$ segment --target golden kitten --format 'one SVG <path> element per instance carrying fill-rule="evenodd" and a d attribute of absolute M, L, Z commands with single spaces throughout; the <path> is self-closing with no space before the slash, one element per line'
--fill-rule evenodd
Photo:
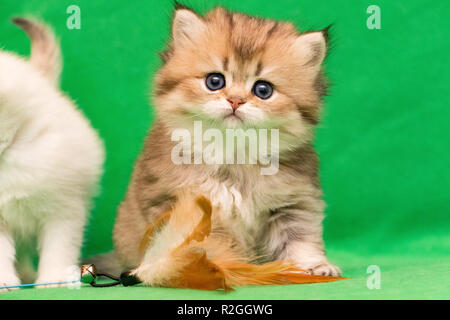
<path fill-rule="evenodd" d="M 221 227 L 249 257 L 259 257 L 259 262 L 274 260 L 290 260 L 315 275 L 340 276 L 340 269 L 329 263 L 325 255 L 322 234 L 322 226 L 324 203 L 318 177 L 318 160 L 312 145 L 315 125 L 319 122 L 321 99 L 325 92 L 325 83 L 321 66 L 326 54 L 327 44 L 327 31 L 299 33 L 292 24 L 254 17 L 217 7 L 203 16 L 183 6 L 177 6 L 172 25 L 172 38 L 166 51 L 162 53 L 163 65 L 157 74 L 154 101 L 157 111 L 156 123 L 147 138 L 144 149 L 137 162 L 126 197 L 119 209 L 114 231 L 115 251 L 122 268 L 135 268 L 141 263 L 143 255 L 138 249 L 146 228 L 177 203 L 178 196 L 187 189 L 192 194 L 202 195 L 211 200 L 214 213 L 220 221 Z M 194 121 L 201 121 L 204 129 L 217 128 L 221 130 L 241 128 L 262 129 L 275 129 L 279 131 L 279 169 L 275 174 L 261 175 L 260 164 L 237 164 L 174 163 L 172 151 L 175 146 L 172 133 L 181 127 L 192 133 Z M 190 156 L 195 156 L 195 147 Z"/>

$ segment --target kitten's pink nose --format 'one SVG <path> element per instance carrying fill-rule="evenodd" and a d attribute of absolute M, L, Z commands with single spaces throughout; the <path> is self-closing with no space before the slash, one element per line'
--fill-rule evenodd
<path fill-rule="evenodd" d="M 245 104 L 245 102 L 242 98 L 238 97 L 229 97 L 231 98 L 227 98 L 227 100 L 230 104 L 232 107 L 234 111 L 239 108 L 242 104 Z"/>

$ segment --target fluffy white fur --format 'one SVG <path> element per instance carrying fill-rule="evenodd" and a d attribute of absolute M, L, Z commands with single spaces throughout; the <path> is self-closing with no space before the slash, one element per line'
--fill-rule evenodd
<path fill-rule="evenodd" d="M 21 19 L 22 26 L 33 40 L 45 42 L 33 47 L 31 59 L 28 61 L 8 52 L 0 51 L 0 286 L 16 285 L 21 282 L 19 272 L 25 268 L 30 269 L 30 253 L 37 248 L 39 256 L 37 283 L 57 282 L 66 280 L 69 267 L 77 264 L 90 201 L 101 173 L 104 156 L 103 145 L 96 132 L 75 105 L 55 87 L 54 77 L 49 76 L 49 70 L 39 69 L 45 59 L 54 59 L 46 64 L 46 68 L 52 65 L 56 71 L 59 67 L 54 50 L 57 46 L 48 30 L 38 23 Z"/>

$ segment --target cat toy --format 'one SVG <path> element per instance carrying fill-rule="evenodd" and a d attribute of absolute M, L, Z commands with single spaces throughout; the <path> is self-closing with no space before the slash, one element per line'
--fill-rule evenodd
<path fill-rule="evenodd" d="M 35 287 L 53 285 L 69 284 L 85 283 L 90 285 L 93 287 L 110 287 L 119 285 L 128 286 L 132 286 L 137 284 L 141 282 L 138 278 L 130 274 L 130 272 L 128 271 L 121 273 L 119 277 L 117 277 L 107 273 L 99 273 L 95 265 L 93 264 L 88 264 L 86 265 L 82 265 L 80 269 L 80 278 L 75 280 L 67 281 L 56 282 L 46 283 L 33 283 L 16 285 L 8 286 L 0 286 L 0 290 L 5 289 L 14 289 L 30 287 Z M 103 283 L 96 282 L 102 278 L 106 278 L 114 281 L 111 282 Z"/>

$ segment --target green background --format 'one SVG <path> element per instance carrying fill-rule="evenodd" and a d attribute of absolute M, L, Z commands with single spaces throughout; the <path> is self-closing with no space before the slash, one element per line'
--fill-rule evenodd
<path fill-rule="evenodd" d="M 450 298 L 450 167 L 450 97 L 449 93 L 450 1 L 341 0 L 337 1 L 278 0 L 274 1 L 248 0 L 188 0 L 183 2 L 202 12 L 218 4 L 251 14 L 294 22 L 301 30 L 321 29 L 332 23 L 331 48 L 326 64 L 327 72 L 333 84 L 327 97 L 322 124 L 318 127 L 316 145 L 321 157 L 321 176 L 327 204 L 325 227 L 325 238 L 330 260 L 338 264 L 350 279 L 335 283 L 289 286 L 241 288 L 229 294 L 189 290 L 135 287 L 100 289 L 84 287 L 80 290 L 56 289 L 26 289 L 0 295 L 0 299 L 61 298 L 92 299 L 96 298 L 157 299 L 215 298 L 220 299 L 335 299 L 358 298 L 363 299 Z M 37 16 L 52 25 L 61 41 L 65 62 L 61 86 L 77 103 L 99 131 L 106 144 L 107 156 L 101 194 L 96 200 L 86 235 L 83 256 L 108 251 L 112 248 L 111 233 L 117 206 L 124 196 L 134 161 L 141 149 L 143 140 L 154 117 L 151 100 L 152 78 L 160 63 L 157 53 L 163 48 L 168 35 L 172 4 L 170 0 L 86 0 L 82 1 L 70 0 L 0 0 L 0 44 L 4 49 L 27 55 L 29 51 L 29 41 L 23 32 L 9 22 L 10 17 L 21 15 Z M 69 30 L 66 26 L 66 7 L 75 3 L 81 8 L 81 30 Z M 368 30 L 366 8 L 373 3 L 381 7 L 381 30 Z M 366 285 L 368 265 L 378 265 L 381 271 L 381 290 L 369 290 Z"/>

